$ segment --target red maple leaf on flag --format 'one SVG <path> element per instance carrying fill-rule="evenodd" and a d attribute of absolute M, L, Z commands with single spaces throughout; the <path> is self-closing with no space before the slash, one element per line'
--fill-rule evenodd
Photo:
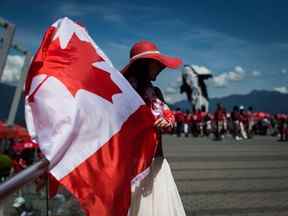
<path fill-rule="evenodd" d="M 109 73 L 93 65 L 98 62 L 105 61 L 96 51 L 90 42 L 82 41 L 74 33 L 66 47 L 63 50 L 60 46 L 59 38 L 52 41 L 51 38 L 53 34 L 48 32 L 50 38 L 44 38 L 43 45 L 40 49 L 40 51 L 45 53 L 45 55 L 42 53 L 41 57 L 45 56 L 40 67 L 32 64 L 29 74 L 33 76 L 43 74 L 54 77 L 61 81 L 74 97 L 79 89 L 83 89 L 95 94 L 111 102 L 112 104 L 112 95 L 122 92 L 116 84 L 112 80 Z M 36 93 L 37 89 L 36 89 L 32 96 Z M 36 56 L 36 63 L 37 61 L 37 54 Z"/>

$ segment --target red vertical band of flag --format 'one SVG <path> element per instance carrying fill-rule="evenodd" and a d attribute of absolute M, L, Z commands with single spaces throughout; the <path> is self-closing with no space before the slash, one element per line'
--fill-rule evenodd
<path fill-rule="evenodd" d="M 155 152 L 156 144 L 156 132 L 153 127 L 154 118 L 146 106 L 142 106 L 133 114 L 127 120 L 119 132 L 115 135 L 98 151 L 80 165 L 67 176 L 60 181 L 73 194 L 79 199 L 88 216 L 96 215 L 107 216 L 126 216 L 130 205 L 131 191 L 131 181 L 135 176 L 143 171 L 149 166 Z"/>

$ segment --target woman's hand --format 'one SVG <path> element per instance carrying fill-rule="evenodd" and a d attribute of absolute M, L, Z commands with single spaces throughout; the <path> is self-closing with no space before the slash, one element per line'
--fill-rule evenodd
<path fill-rule="evenodd" d="M 154 126 L 155 126 L 160 129 L 167 129 L 173 126 L 166 120 L 162 117 L 159 118 L 155 121 Z"/>

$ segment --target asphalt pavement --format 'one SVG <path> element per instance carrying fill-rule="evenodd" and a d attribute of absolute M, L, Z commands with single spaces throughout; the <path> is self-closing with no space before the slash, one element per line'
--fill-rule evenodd
<path fill-rule="evenodd" d="M 221 141 L 215 141 L 210 138 L 178 137 L 170 135 L 165 135 L 163 139 L 165 155 L 170 165 L 184 205 L 187 216 L 276 216 L 288 216 L 288 142 L 278 142 L 277 137 L 263 136 L 259 136 L 249 140 L 235 141 L 229 136 Z"/>

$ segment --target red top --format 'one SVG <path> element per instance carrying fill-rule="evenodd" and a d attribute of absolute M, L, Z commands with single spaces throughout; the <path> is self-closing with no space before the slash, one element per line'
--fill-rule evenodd
<path fill-rule="evenodd" d="M 231 117 L 232 121 L 239 121 L 240 119 L 240 113 L 236 111 L 234 111 L 231 113 Z"/>
<path fill-rule="evenodd" d="M 181 123 L 183 123 L 185 118 L 184 115 L 185 114 L 180 111 L 176 111 L 174 115 L 175 117 L 176 122 Z"/>
<path fill-rule="evenodd" d="M 183 122 L 187 124 L 191 123 L 191 115 L 188 113 L 183 113 Z"/>
<path fill-rule="evenodd" d="M 214 120 L 217 121 L 221 121 L 225 120 L 226 115 L 224 111 L 222 110 L 217 110 L 214 114 Z"/>
<path fill-rule="evenodd" d="M 205 116 L 205 112 L 198 112 L 196 113 L 197 117 L 197 122 L 203 122 Z"/>
<path fill-rule="evenodd" d="M 244 113 L 240 113 L 240 121 L 246 124 L 247 123 L 249 122 L 249 118 L 248 114 L 243 112 Z"/>

